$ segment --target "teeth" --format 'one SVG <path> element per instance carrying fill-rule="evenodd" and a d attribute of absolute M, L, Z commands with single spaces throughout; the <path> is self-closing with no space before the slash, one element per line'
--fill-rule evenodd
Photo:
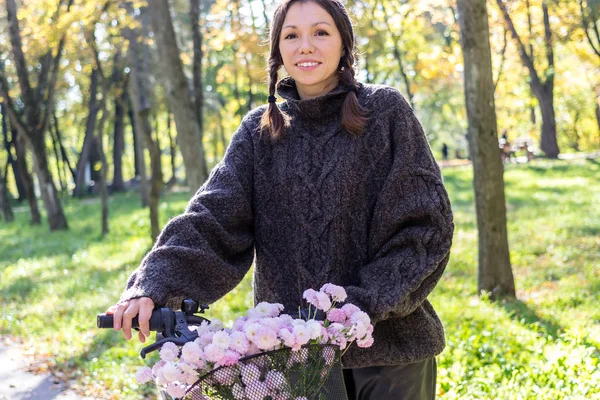
<path fill-rule="evenodd" d="M 309 67 L 314 66 L 320 64 L 317 62 L 309 62 L 305 63 L 298 63 L 297 65 L 301 67 Z"/>

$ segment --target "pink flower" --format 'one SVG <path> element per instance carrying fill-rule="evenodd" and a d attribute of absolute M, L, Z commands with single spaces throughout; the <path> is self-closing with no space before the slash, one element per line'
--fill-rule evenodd
<path fill-rule="evenodd" d="M 232 328 L 233 331 L 242 331 L 247 319 L 246 317 L 238 317 L 234 322 Z"/>
<path fill-rule="evenodd" d="M 259 329 L 253 341 L 259 349 L 264 350 L 271 350 L 280 344 L 278 340 L 276 332 L 272 329 L 265 327 L 261 327 L 263 328 Z"/>
<path fill-rule="evenodd" d="M 164 361 L 169 362 L 175 361 L 179 355 L 179 347 L 175 344 L 171 342 L 166 342 L 162 347 L 159 353 L 160 354 L 160 358 Z"/>
<path fill-rule="evenodd" d="M 327 347 L 325 348 L 323 348 L 322 353 L 323 357 L 325 360 L 326 365 L 331 365 L 333 362 L 335 358 L 335 353 L 331 348 Z"/>
<path fill-rule="evenodd" d="M 188 362 L 195 364 L 200 364 L 200 362 L 204 363 L 203 359 L 204 355 L 202 350 L 198 344 L 194 342 L 187 342 L 182 348 L 182 357 Z"/>
<path fill-rule="evenodd" d="M 374 340 L 372 336 L 368 335 L 361 339 L 357 340 L 357 346 L 362 348 L 366 348 L 371 346 L 374 342 Z"/>
<path fill-rule="evenodd" d="M 204 354 L 207 361 L 212 362 L 217 362 L 222 358 L 223 358 L 225 354 L 225 350 L 222 348 L 214 344 L 208 344 L 204 349 Z"/>
<path fill-rule="evenodd" d="M 161 371 L 164 378 L 169 382 L 181 381 L 183 377 L 183 375 L 182 371 L 178 368 L 176 364 L 172 362 L 169 362 L 161 368 Z"/>
<path fill-rule="evenodd" d="M 221 366 L 231 366 L 237 364 L 238 360 L 242 357 L 241 356 L 240 354 L 236 352 L 231 350 L 227 350 L 222 358 L 218 361 L 218 365 Z"/>
<path fill-rule="evenodd" d="M 203 348 L 212 343 L 213 338 L 214 334 L 213 332 L 206 332 L 200 337 L 195 340 L 196 343 L 202 348 Z"/>
<path fill-rule="evenodd" d="M 222 368 L 215 372 L 214 376 L 217 382 L 223 385 L 231 386 L 236 382 L 238 374 L 237 368 Z"/>
<path fill-rule="evenodd" d="M 199 378 L 199 375 L 195 370 L 190 364 L 180 362 L 179 364 L 178 362 L 178 367 L 182 373 L 182 382 L 191 385 L 195 383 L 196 383 Z"/>
<path fill-rule="evenodd" d="M 307 289 L 303 294 L 303 298 L 310 304 L 314 305 L 316 307 L 318 303 L 317 294 L 318 292 L 313 289 Z"/>
<path fill-rule="evenodd" d="M 328 311 L 331 307 L 332 305 L 331 300 L 327 294 L 320 292 L 316 292 L 315 296 L 316 296 L 317 300 L 317 304 L 314 305 L 319 309 L 324 311 Z"/>
<path fill-rule="evenodd" d="M 347 294 L 344 288 L 330 283 L 326 283 L 328 284 L 323 285 L 320 291 L 325 293 L 332 297 L 332 300 L 337 302 L 341 302 L 345 300 L 347 298 Z"/>
<path fill-rule="evenodd" d="M 285 376 L 282 372 L 274 371 L 268 371 L 265 378 L 265 383 L 268 388 L 274 390 L 274 389 L 278 389 L 280 387 L 284 384 L 286 380 Z"/>
<path fill-rule="evenodd" d="M 241 368 L 241 374 L 243 383 L 247 386 L 254 382 L 259 380 L 261 375 L 261 371 L 256 365 L 250 364 L 244 364 Z"/>
<path fill-rule="evenodd" d="M 244 332 L 248 340 L 254 342 L 258 333 L 262 327 L 259 322 L 249 322 L 251 323 L 247 323 L 244 327 Z"/>
<path fill-rule="evenodd" d="M 342 309 L 337 308 L 333 308 L 328 312 L 327 319 L 332 322 L 342 323 L 342 324 L 346 321 L 347 317 L 347 316 L 344 310 Z"/>
<path fill-rule="evenodd" d="M 152 370 L 148 367 L 146 366 L 141 368 L 137 371 L 135 375 L 136 381 L 139 384 L 143 384 L 153 379 L 153 377 Z"/>
<path fill-rule="evenodd" d="M 353 304 L 349 303 L 346 303 L 341 309 L 345 312 L 348 317 L 356 312 L 360 312 L 361 311 L 360 308 L 359 308 Z"/>
<path fill-rule="evenodd" d="M 264 400 L 264 394 L 269 392 L 264 382 L 260 382 L 259 380 L 252 382 L 246 386 L 245 393 L 248 400 Z"/>
<path fill-rule="evenodd" d="M 249 343 L 244 333 L 243 332 L 235 331 L 230 336 L 231 342 L 229 346 L 230 348 L 238 353 L 244 354 L 248 351 Z"/>
<path fill-rule="evenodd" d="M 186 387 L 182 385 L 174 383 L 170 383 L 167 387 L 167 393 L 171 396 L 175 398 L 180 398 L 184 396 L 186 391 Z"/>
<path fill-rule="evenodd" d="M 278 335 L 284 342 L 285 347 L 293 347 L 295 343 L 295 337 L 293 333 L 288 329 L 284 328 L 279 330 Z"/>

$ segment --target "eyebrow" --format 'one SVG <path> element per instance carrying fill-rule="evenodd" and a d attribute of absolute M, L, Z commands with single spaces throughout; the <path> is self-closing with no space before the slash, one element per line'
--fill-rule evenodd
<path fill-rule="evenodd" d="M 325 24 L 331 26 L 331 24 L 325 21 L 319 21 L 321 22 L 317 22 L 313 24 L 312 23 L 312 27 L 316 26 L 320 24 Z M 296 29 L 298 27 L 294 25 L 286 25 L 281 29 L 290 28 Z"/>

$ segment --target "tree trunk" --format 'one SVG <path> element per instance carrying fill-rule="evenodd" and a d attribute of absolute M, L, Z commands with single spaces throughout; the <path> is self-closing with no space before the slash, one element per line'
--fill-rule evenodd
<path fill-rule="evenodd" d="M 94 137 L 97 118 L 99 110 L 99 104 L 97 100 L 98 78 L 98 72 L 97 68 L 94 68 L 91 75 L 90 92 L 90 98 L 88 104 L 88 115 L 84 140 L 77 164 L 75 188 L 73 192 L 74 196 L 79 197 L 84 196 L 87 191 L 87 185 L 85 173 L 86 168 L 89 164 L 90 156 L 94 142 Z"/>
<path fill-rule="evenodd" d="M 176 144 L 174 139 L 172 135 L 171 122 L 171 114 L 168 110 L 167 115 L 167 134 L 169 139 L 170 161 L 171 168 L 172 174 L 170 179 L 167 185 L 172 185 L 176 184 L 177 180 L 176 175 Z"/>
<path fill-rule="evenodd" d="M 19 174 L 24 187 L 25 193 L 30 210 L 30 223 L 33 225 L 37 225 L 41 224 L 41 217 L 38 206 L 37 199 L 35 195 L 34 184 L 32 174 L 29 172 L 26 159 L 26 139 L 24 135 L 17 132 L 17 130 L 13 130 L 13 135 L 12 136 L 15 147 L 18 169 Z"/>
<path fill-rule="evenodd" d="M 66 181 L 66 176 L 63 180 L 63 174 L 64 170 L 61 166 L 60 159 L 61 159 L 58 147 L 58 140 L 50 127 L 49 132 L 52 142 L 52 146 L 54 154 L 55 159 L 58 178 L 60 187 L 62 192 L 66 192 L 67 188 Z"/>
<path fill-rule="evenodd" d="M 26 198 L 25 188 L 19 171 L 17 163 L 13 156 L 11 145 L 14 145 L 15 137 L 13 136 L 11 141 L 9 140 L 8 129 L 8 116 L 6 112 L 6 107 L 0 102 L 0 106 L 2 121 L 2 130 L 4 147 L 7 152 L 7 160 L 12 169 L 14 178 L 18 193 L 18 201 L 20 202 Z M 5 179 L 8 179 L 8 172 L 5 176 Z"/>
<path fill-rule="evenodd" d="M 203 136 L 203 127 L 204 123 L 203 118 L 204 99 L 203 84 L 203 70 L 202 66 L 203 60 L 203 49 L 202 51 L 203 37 L 200 29 L 201 27 L 200 0 L 190 0 L 190 15 L 193 44 L 193 76 L 194 98 L 194 102 L 201 139 Z"/>
<path fill-rule="evenodd" d="M 131 70 L 129 80 L 129 86 L 131 105 L 135 123 L 136 150 L 138 155 L 140 178 L 140 190 L 143 207 L 147 207 L 149 203 L 145 161 L 144 150 L 146 146 L 145 139 L 150 134 L 151 128 L 148 118 L 148 114 L 150 109 L 150 92 L 147 86 L 149 82 L 149 77 L 148 64 L 146 66 L 144 54 L 145 50 L 143 42 L 138 43 L 139 37 L 139 31 L 130 28 L 127 33 L 129 41 L 129 57 Z"/>
<path fill-rule="evenodd" d="M 498 144 L 497 124 L 494 101 L 494 86 L 491 63 L 488 18 L 485 0 L 457 0 L 462 50 L 464 58 L 465 92 L 468 121 L 468 133 L 471 156 L 474 170 L 474 186 L 479 242 L 478 290 L 491 293 L 492 297 L 515 296 L 515 289 L 508 248 L 503 171 Z"/>
<path fill-rule="evenodd" d="M 6 222 L 11 222 L 14 220 L 14 216 L 10 202 L 10 195 L 7 188 L 6 181 L 6 177 L 0 169 L 0 208 L 2 209 L 2 213 Z"/>
<path fill-rule="evenodd" d="M 159 204 L 160 196 L 163 186 L 164 186 L 161 162 L 161 152 L 157 134 L 156 139 L 153 139 L 150 127 L 147 129 L 143 129 L 146 134 L 145 140 L 147 144 L 150 156 L 151 170 L 151 182 L 149 202 L 151 226 L 151 236 L 152 240 L 156 240 L 160 232 L 159 215 Z M 145 110 L 145 115 L 143 120 L 149 122 L 149 117 L 147 113 L 150 110 Z"/>
<path fill-rule="evenodd" d="M 174 115 L 179 143 L 191 192 L 196 192 L 208 176 L 200 128 L 197 121 L 195 105 L 190 93 L 187 79 L 184 74 L 169 8 L 168 0 L 148 0 L 154 34 L 160 56 L 161 63 L 162 81 L 170 108 Z"/>
<path fill-rule="evenodd" d="M 111 187 L 113 191 L 124 191 L 124 183 L 122 169 L 122 162 L 124 147 L 124 135 L 125 109 L 127 102 L 127 95 L 126 84 L 122 89 L 121 93 L 115 100 L 114 134 L 113 139 L 113 179 Z"/>
<path fill-rule="evenodd" d="M 55 114 L 53 116 L 55 131 L 63 162 L 63 164 L 68 170 L 71 174 L 74 183 L 76 179 L 76 173 L 72 167 L 70 162 L 65 148 L 62 142 L 60 131 L 58 124 L 58 120 Z"/>
<path fill-rule="evenodd" d="M 51 231 L 68 229 L 68 224 L 58 197 L 56 189 L 50 172 L 48 166 L 44 139 L 44 135 L 38 132 L 33 132 L 30 136 L 33 140 L 30 142 L 33 153 L 34 169 L 38 178 L 39 188 L 45 207 Z"/>
<path fill-rule="evenodd" d="M 553 93 L 552 86 L 545 85 L 538 99 L 540 106 L 542 117 L 542 127 L 540 148 L 548 158 L 557 159 L 560 152 L 557 141 L 555 112 L 553 105 Z"/>

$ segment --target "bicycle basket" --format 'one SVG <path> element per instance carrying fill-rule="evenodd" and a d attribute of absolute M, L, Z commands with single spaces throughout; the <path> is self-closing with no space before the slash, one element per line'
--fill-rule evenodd
<path fill-rule="evenodd" d="M 203 376 L 187 390 L 185 399 L 194 400 L 348 400 L 341 367 L 339 347 L 332 345 L 308 345 L 295 352 L 288 348 L 271 351 L 241 358 L 236 365 L 220 367 Z"/>

